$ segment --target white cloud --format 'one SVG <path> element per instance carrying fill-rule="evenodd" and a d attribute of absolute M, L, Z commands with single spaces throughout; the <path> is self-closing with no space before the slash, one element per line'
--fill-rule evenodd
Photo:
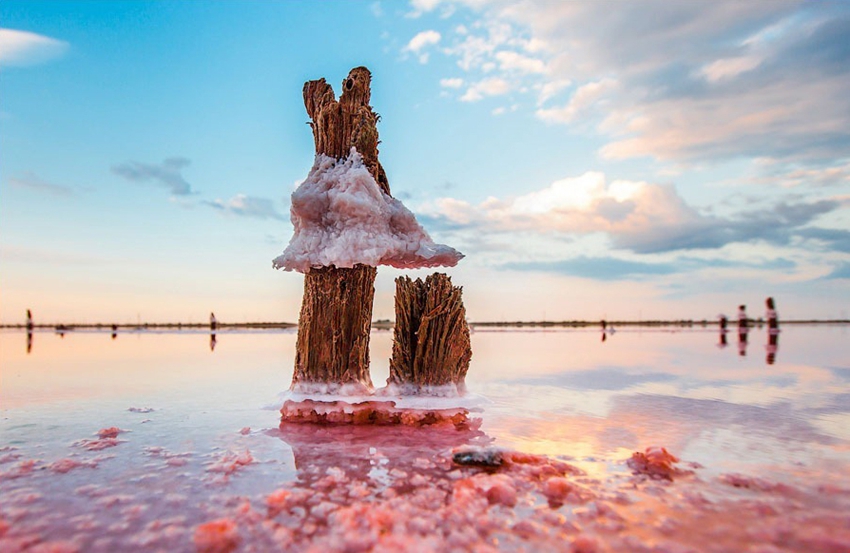
<path fill-rule="evenodd" d="M 562 179 L 543 189 L 513 198 L 490 198 L 477 205 L 453 198 L 442 198 L 417 210 L 430 218 L 434 225 L 460 232 L 466 229 L 474 233 L 491 235 L 520 233 L 578 235 L 583 236 L 601 234 L 609 238 L 613 246 L 642 254 L 694 249 L 717 249 L 729 244 L 761 240 L 777 244 L 787 244 L 796 236 L 801 237 L 817 228 L 809 226 L 816 218 L 843 209 L 841 198 L 829 198 L 813 201 L 802 201 L 793 197 L 756 209 L 748 208 L 726 218 L 705 213 L 686 203 L 674 186 L 627 180 L 609 181 L 602 172 L 587 172 L 579 176 Z"/>
<path fill-rule="evenodd" d="M 538 109 L 536 115 L 541 119 L 548 122 L 563 123 L 571 123 L 579 113 L 588 109 L 601 99 L 606 93 L 616 87 L 617 83 L 614 79 L 602 79 L 602 80 L 585 84 L 578 88 L 568 103 L 562 107 L 545 109 Z"/>
<path fill-rule="evenodd" d="M 709 82 L 714 82 L 735 77 L 759 66 L 763 60 L 755 56 L 742 56 L 740 57 L 730 58 L 717 60 L 702 67 L 699 73 Z"/>
<path fill-rule="evenodd" d="M 229 214 L 262 219 L 270 218 L 280 220 L 288 219 L 276 209 L 272 200 L 265 198 L 249 196 L 242 194 L 238 194 L 228 200 L 217 199 L 212 201 L 205 201 L 204 204 Z"/>
<path fill-rule="evenodd" d="M 472 102 L 480 100 L 487 96 L 496 96 L 508 93 L 511 89 L 511 85 L 503 79 L 497 78 L 487 78 L 472 84 L 460 99 L 461 101 Z"/>
<path fill-rule="evenodd" d="M 542 61 L 538 59 L 528 57 L 513 51 L 499 51 L 494 55 L 499 64 L 499 68 L 504 71 L 517 71 L 523 73 L 546 73 L 546 64 Z"/>
<path fill-rule="evenodd" d="M 464 80 L 460 78 L 445 78 L 440 80 L 441 87 L 448 88 L 459 88 L 463 86 Z"/>
<path fill-rule="evenodd" d="M 439 32 L 432 30 L 426 30 L 428 31 L 423 31 L 414 36 L 405 47 L 404 50 L 417 54 L 420 63 L 425 64 L 428 62 L 430 54 L 425 50 L 431 46 L 438 44 L 441 39 L 441 35 Z"/>
<path fill-rule="evenodd" d="M 422 14 L 432 12 L 443 0 L 411 0 L 410 3 L 413 9 L 406 17 L 416 18 L 420 17 Z"/>
<path fill-rule="evenodd" d="M 43 63 L 62 56 L 67 50 L 69 46 L 67 42 L 29 32 L 3 28 L 0 32 L 0 66 L 28 66 Z"/>
<path fill-rule="evenodd" d="M 440 42 L 441 38 L 441 34 L 439 32 L 432 30 L 427 30 L 418 33 L 411 39 L 405 48 L 406 50 L 418 53 L 423 49 L 431 45 L 434 45 Z"/>
<path fill-rule="evenodd" d="M 538 118 L 568 125 L 579 117 L 601 121 L 600 126 L 590 126 L 610 139 L 601 154 L 611 158 L 646 157 L 688 164 L 695 161 L 767 156 L 820 163 L 831 157 L 843 157 L 850 143 L 850 75 L 847 68 L 846 36 L 850 33 L 850 3 L 810 4 L 789 0 L 770 2 L 688 2 L 666 5 L 661 9 L 651 0 L 616 3 L 602 2 L 533 2 L 525 0 L 499 0 L 492 2 L 461 0 L 453 4 L 471 11 L 474 17 L 446 39 L 443 52 L 455 59 L 458 66 L 469 74 L 468 83 L 486 77 L 510 83 L 511 90 L 537 94 Z M 543 105 L 566 87 L 565 83 L 583 83 L 567 104 L 552 107 Z M 486 94 L 473 87 L 459 99 L 474 102 Z M 615 95 L 604 85 L 619 82 Z"/>

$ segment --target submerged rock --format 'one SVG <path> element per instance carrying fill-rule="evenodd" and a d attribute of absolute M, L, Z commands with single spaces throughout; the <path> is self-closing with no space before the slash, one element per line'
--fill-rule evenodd
<path fill-rule="evenodd" d="M 493 468 L 502 466 L 504 462 L 501 450 L 493 448 L 474 448 L 470 447 L 454 451 L 452 458 L 454 463 L 466 466 L 493 467 Z"/>

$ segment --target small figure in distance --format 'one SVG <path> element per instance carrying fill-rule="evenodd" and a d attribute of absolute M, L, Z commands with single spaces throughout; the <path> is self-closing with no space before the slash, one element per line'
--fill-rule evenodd
<path fill-rule="evenodd" d="M 766 313 L 765 318 L 767 322 L 769 331 L 772 333 L 778 332 L 779 327 L 778 322 L 778 317 L 777 313 L 775 309 L 775 305 L 774 301 L 772 297 L 768 297 L 766 300 Z"/>
<path fill-rule="evenodd" d="M 738 312 L 738 326 L 739 330 L 743 328 L 748 328 L 748 319 L 746 313 L 746 306 L 742 304 L 743 305 L 739 305 Z"/>
<path fill-rule="evenodd" d="M 727 339 L 727 332 L 728 318 L 723 314 L 718 315 L 719 323 L 719 341 L 717 345 L 720 349 L 727 347 L 728 344 Z"/>
<path fill-rule="evenodd" d="M 33 321 L 31 310 L 27 308 L 26 317 L 26 325 L 27 337 L 26 348 L 27 354 L 30 354 L 32 350 L 33 336 L 33 330 L 34 326 Z"/>
<path fill-rule="evenodd" d="M 216 339 L 217 319 L 212 311 L 210 314 L 210 350 L 214 351 L 216 344 Z"/>
<path fill-rule="evenodd" d="M 778 317 L 775 307 L 775 303 L 772 297 L 766 298 L 766 312 L 765 317 L 768 327 L 768 342 L 766 346 L 766 363 L 770 365 L 774 364 L 776 360 L 776 356 L 778 349 L 778 336 L 779 332 Z"/>
<path fill-rule="evenodd" d="M 746 306 L 742 304 L 743 305 L 739 305 L 738 316 L 738 348 L 739 356 L 746 356 L 746 350 L 748 342 L 748 319 L 746 313 Z"/>

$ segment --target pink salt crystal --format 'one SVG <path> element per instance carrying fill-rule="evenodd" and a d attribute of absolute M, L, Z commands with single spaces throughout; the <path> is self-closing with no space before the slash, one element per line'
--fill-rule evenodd
<path fill-rule="evenodd" d="M 505 506 L 512 507 L 517 503 L 517 492 L 512 481 L 508 476 L 501 474 L 486 476 L 479 479 L 479 485 L 485 492 L 487 499 L 490 504 L 500 504 Z"/>
<path fill-rule="evenodd" d="M 566 478 L 560 477 L 552 477 L 547 480 L 544 483 L 542 491 L 544 496 L 552 503 L 561 503 L 565 502 L 567 495 L 574 490 L 573 486 Z"/>
<path fill-rule="evenodd" d="M 107 438 L 115 438 L 121 433 L 125 431 L 117 427 L 110 427 L 108 428 L 104 428 L 98 431 L 97 436 L 102 439 Z"/>
<path fill-rule="evenodd" d="M 246 435 L 250 434 L 251 430 L 250 427 L 244 427 L 240 430 L 240 434 L 245 435 Z"/>
<path fill-rule="evenodd" d="M 291 494 L 290 490 L 282 489 L 278 489 L 267 496 L 266 503 L 269 517 L 273 517 L 286 509 L 287 509 L 287 502 Z"/>
<path fill-rule="evenodd" d="M 48 542 L 43 542 L 27 549 L 27 553 L 76 553 L 79 551 L 79 547 L 67 541 L 52 541 Z"/>
<path fill-rule="evenodd" d="M 635 452 L 627 462 L 627 464 L 635 473 L 648 475 L 650 477 L 656 479 L 661 479 L 672 480 L 674 475 L 677 476 L 685 474 L 689 474 L 693 471 L 686 471 L 672 466 L 680 460 L 672 455 L 664 447 L 648 447 L 644 453 L 639 452 Z"/>
<path fill-rule="evenodd" d="M 0 456 L 0 464 L 3 464 L 15 461 L 19 458 L 21 457 L 21 455 L 16 453 L 7 453 L 7 454 Z"/>
<path fill-rule="evenodd" d="M 75 442 L 75 444 L 89 451 L 99 451 L 107 448 L 117 446 L 121 441 L 114 437 L 106 437 L 95 440 L 90 440 L 86 439 Z"/>
<path fill-rule="evenodd" d="M 596 539 L 590 536 L 582 534 L 574 538 L 571 544 L 570 551 L 572 553 L 596 553 L 599 549 L 599 545 Z"/>
<path fill-rule="evenodd" d="M 2 519 L 0 519 L 0 537 L 3 537 L 8 531 L 10 527 L 9 523 Z"/>
<path fill-rule="evenodd" d="M 236 524 L 231 520 L 227 518 L 222 518 L 205 523 L 196 527 L 193 540 L 196 547 L 200 553 L 229 553 L 235 549 L 239 542 L 239 537 Z"/>
<path fill-rule="evenodd" d="M 232 474 L 242 467 L 251 464 L 254 460 L 247 448 L 243 453 L 238 454 L 231 452 L 227 452 L 217 461 L 208 466 L 207 471 L 212 472 L 217 472 L 222 473 L 227 476 Z"/>
<path fill-rule="evenodd" d="M 68 458 L 64 458 L 50 464 L 48 468 L 53 471 L 59 473 L 64 474 L 76 468 L 82 467 L 97 468 L 97 463 L 93 461 L 82 462 Z"/>

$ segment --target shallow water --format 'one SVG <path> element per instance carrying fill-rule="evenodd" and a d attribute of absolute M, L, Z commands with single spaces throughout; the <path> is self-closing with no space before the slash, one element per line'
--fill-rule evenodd
<path fill-rule="evenodd" d="M 475 330 L 468 388 L 489 400 L 470 429 L 334 428 L 279 424 L 280 393 L 289 386 L 294 355 L 295 332 L 218 332 L 215 339 L 201 332 L 152 333 L 42 332 L 0 332 L 0 550 L 110 551 L 137 548 L 172 551 L 305 550 L 312 546 L 325 551 L 410 550 L 741 551 L 849 551 L 850 547 L 850 369 L 846 344 L 848 327 L 785 326 L 772 348 L 765 329 L 751 329 L 743 356 L 736 331 L 728 334 L 725 348 L 716 330 L 697 328 L 671 331 L 626 328 L 604 337 L 597 330 Z M 512 458 L 499 470 L 454 466 L 451 450 L 466 445 L 488 446 L 546 457 Z M 634 452 L 660 446 L 681 459 L 671 479 L 653 477 L 626 463 Z M 380 386 L 387 378 L 392 332 L 374 331 L 371 344 L 373 381 Z"/>

